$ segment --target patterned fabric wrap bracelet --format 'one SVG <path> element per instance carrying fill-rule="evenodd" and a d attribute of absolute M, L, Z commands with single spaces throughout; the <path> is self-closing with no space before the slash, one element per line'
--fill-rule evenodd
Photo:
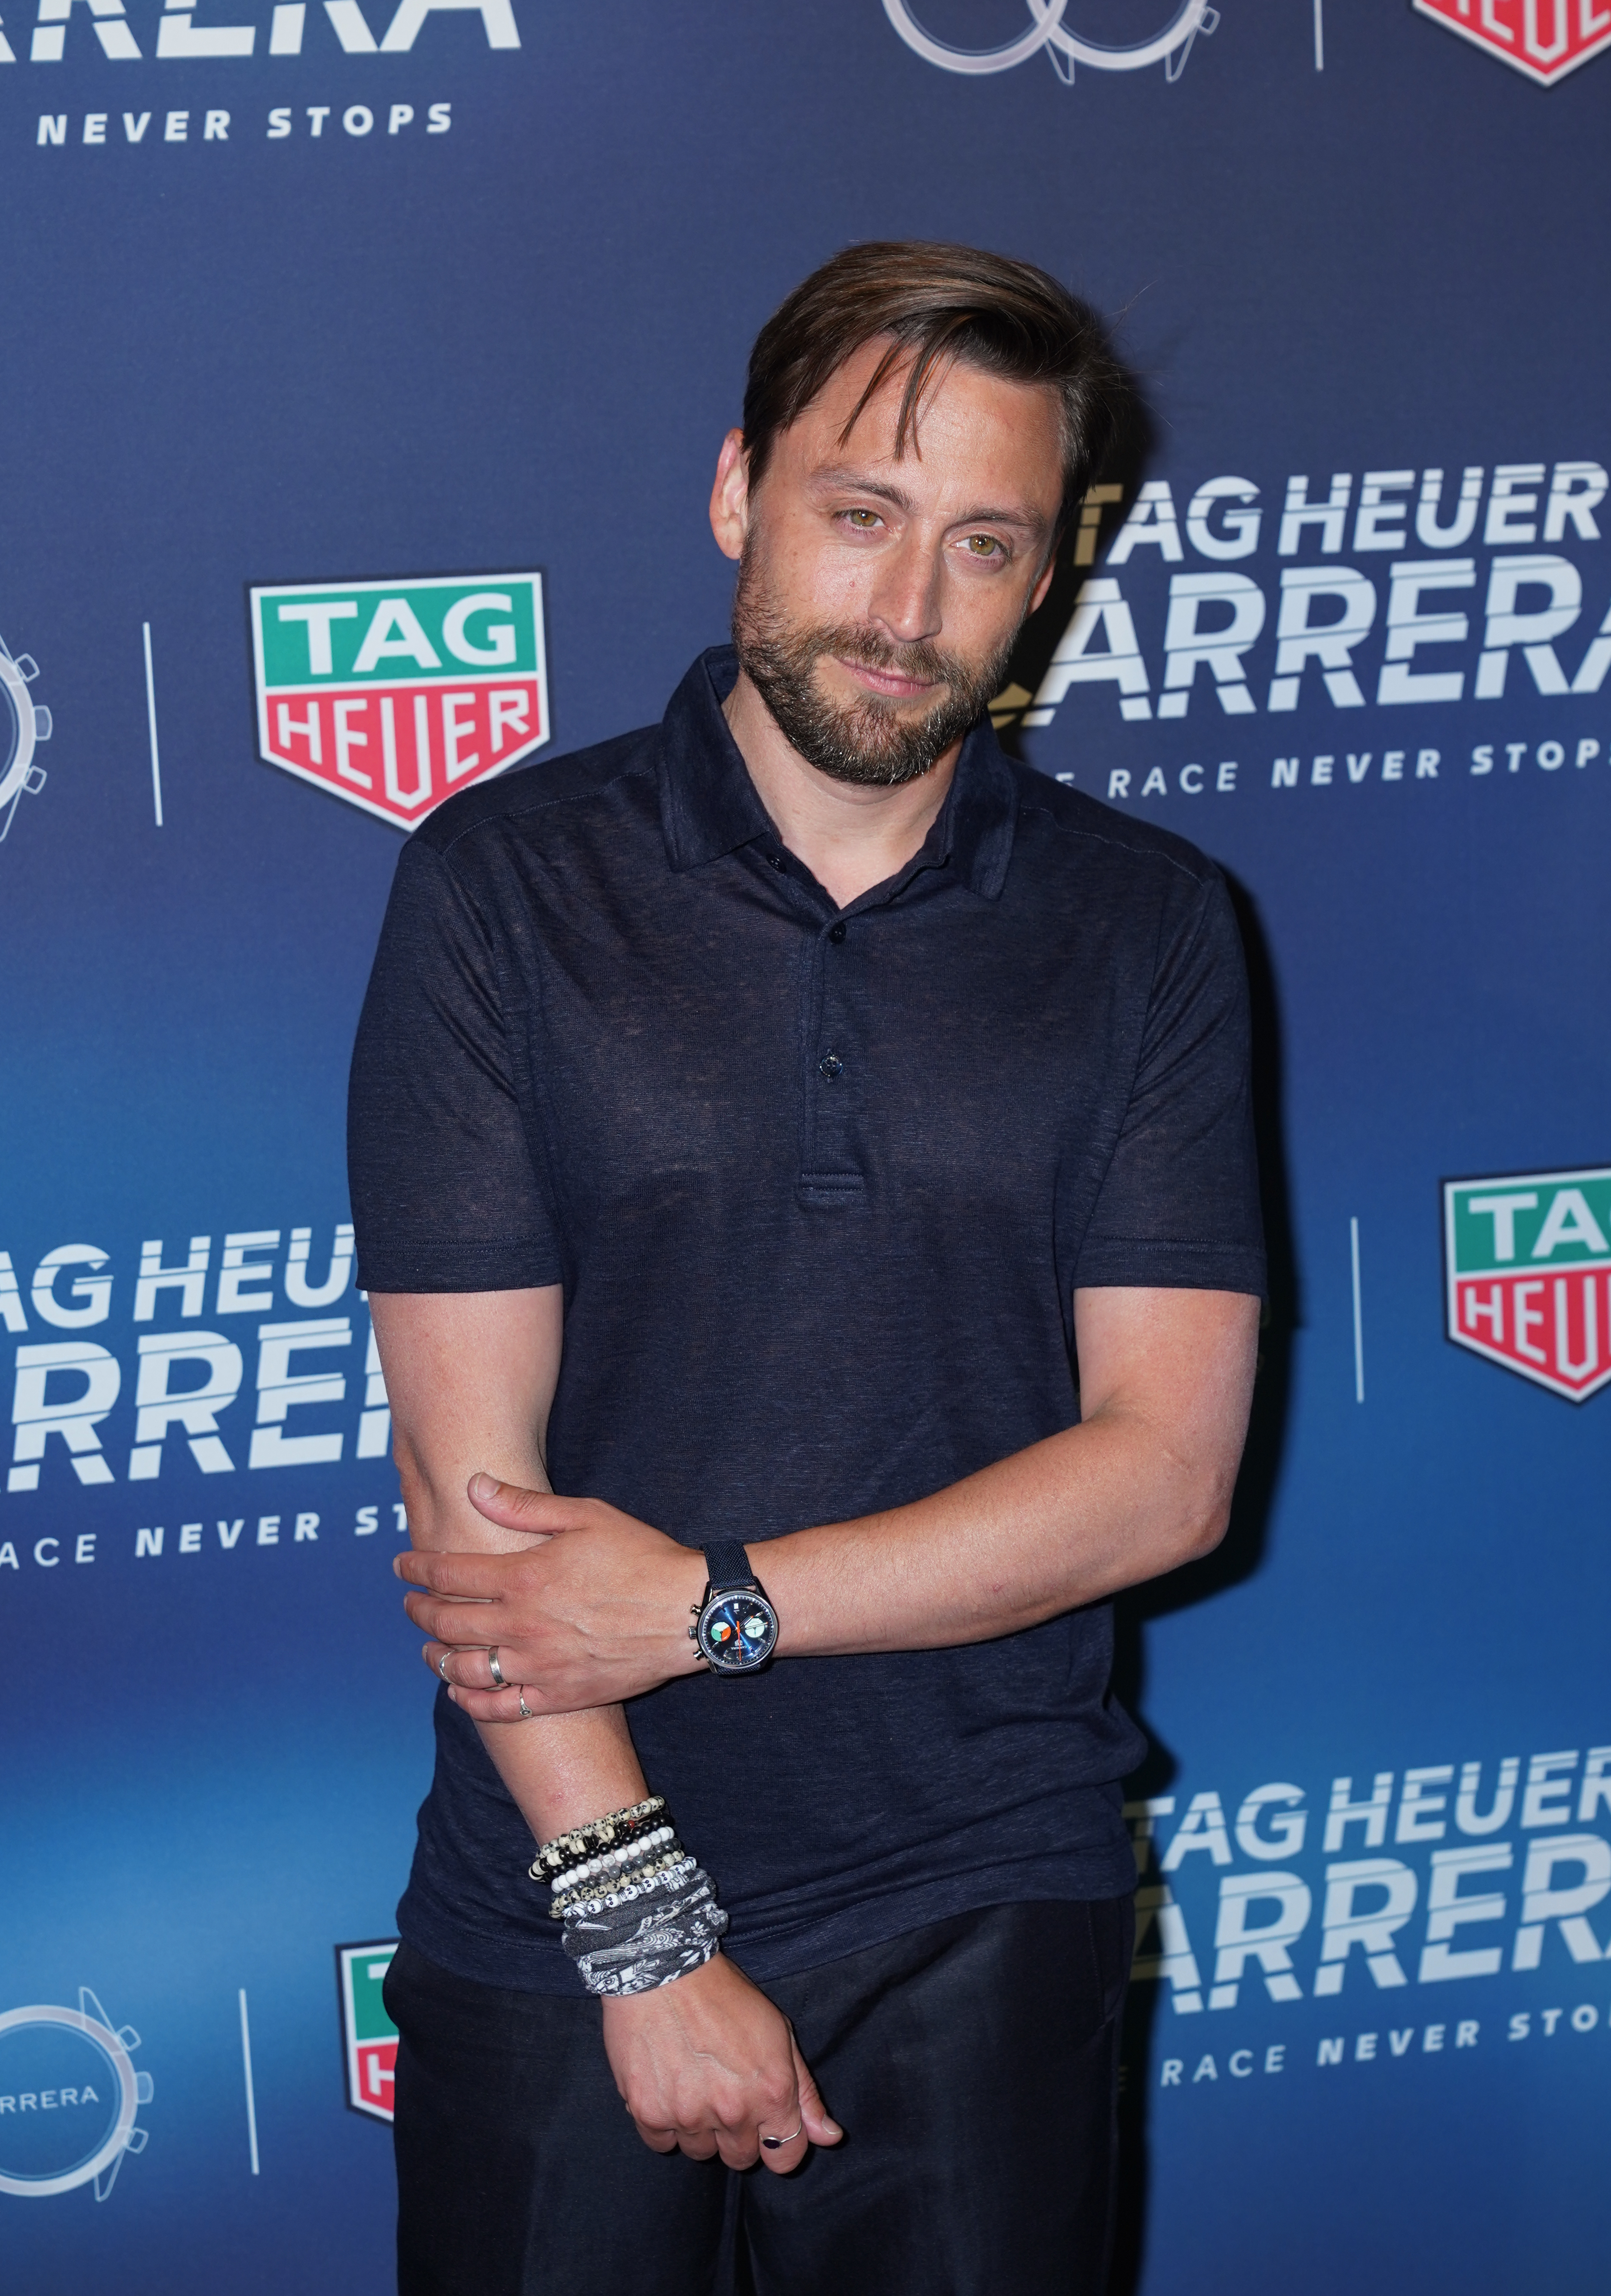
<path fill-rule="evenodd" d="M 631 1902 L 596 1913 L 573 1912 L 564 1920 L 563 1944 L 588 1992 L 596 1996 L 630 1996 L 654 1989 L 703 1965 L 716 1951 L 729 1918 L 718 1904 L 711 1878 L 695 1865 L 689 1873 L 674 1872 L 659 1878 Z"/>
<path fill-rule="evenodd" d="M 663 1797 L 655 1795 L 637 1805 L 618 1811 L 540 1844 L 530 1869 L 530 1878 L 553 1885 L 568 1872 L 670 1820 Z"/>

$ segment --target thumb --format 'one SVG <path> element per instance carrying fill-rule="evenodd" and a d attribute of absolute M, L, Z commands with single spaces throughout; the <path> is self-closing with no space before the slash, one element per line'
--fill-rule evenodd
<path fill-rule="evenodd" d="M 485 1518 L 508 1529 L 547 1537 L 562 1528 L 562 1505 L 551 1492 L 531 1489 L 501 1480 L 482 1471 L 471 1477 L 466 1488 L 470 1501 Z"/>
<path fill-rule="evenodd" d="M 814 2145 L 837 2144 L 844 2132 L 828 2114 L 813 2076 L 805 2063 L 791 2034 L 791 2046 L 798 2089 L 800 2114 L 805 2135 Z"/>

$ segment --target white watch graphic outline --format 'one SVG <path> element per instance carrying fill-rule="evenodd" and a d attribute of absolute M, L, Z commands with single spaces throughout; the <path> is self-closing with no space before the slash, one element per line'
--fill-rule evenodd
<path fill-rule="evenodd" d="M 111 2123 L 89 2152 L 68 2168 L 54 2174 L 20 2176 L 0 2169 L 0 2194 L 46 2199 L 94 2181 L 96 2202 L 108 2198 L 125 2154 L 144 2152 L 150 2131 L 136 2124 L 137 2109 L 152 2099 L 154 2087 L 151 2074 L 134 2066 L 131 2054 L 141 2046 L 141 2037 L 130 2025 L 115 2029 L 91 1988 L 78 1988 L 79 2009 L 38 2003 L 0 2013 L 0 2037 L 23 2027 L 70 2032 L 95 2048 L 110 2073 L 117 2103 Z"/>
<path fill-rule="evenodd" d="M 1027 0 L 1032 20 L 1030 30 L 988 50 L 964 50 L 933 34 L 917 20 L 908 0 L 884 0 L 884 13 L 903 42 L 925 61 L 943 70 L 974 77 L 1008 70 L 1044 49 L 1060 78 L 1072 85 L 1077 64 L 1105 70 L 1142 70 L 1162 60 L 1170 83 L 1179 78 L 1196 34 L 1212 35 L 1220 21 L 1219 12 L 1205 0 L 1177 0 L 1171 19 L 1161 30 L 1135 43 L 1114 45 L 1085 38 L 1069 29 L 1063 20 L 1071 0 Z"/>
<path fill-rule="evenodd" d="M 0 692 L 5 699 L 0 708 L 0 843 L 4 840 L 22 794 L 37 794 L 47 778 L 44 768 L 34 762 L 37 744 L 52 738 L 53 724 L 51 709 L 33 702 L 29 688 L 40 674 L 38 663 L 27 652 L 14 657 L 0 637 Z"/>

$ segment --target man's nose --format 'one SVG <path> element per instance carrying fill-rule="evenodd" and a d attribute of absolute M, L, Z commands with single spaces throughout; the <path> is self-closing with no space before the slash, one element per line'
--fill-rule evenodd
<path fill-rule="evenodd" d="M 908 644 L 936 637 L 942 626 L 941 593 L 942 570 L 939 552 L 910 540 L 881 563 L 869 605 L 871 618 L 899 642 Z"/>

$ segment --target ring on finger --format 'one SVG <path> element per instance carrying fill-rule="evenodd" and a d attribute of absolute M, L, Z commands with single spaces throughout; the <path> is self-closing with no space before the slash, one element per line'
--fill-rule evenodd
<path fill-rule="evenodd" d="M 493 1646 L 488 1650 L 488 1660 L 494 1686 L 502 1689 L 509 1686 L 499 1662 L 497 1646 Z"/>
<path fill-rule="evenodd" d="M 450 1680 L 447 1669 L 448 1653 L 445 1649 L 440 1655 L 437 1663 L 438 1670 L 443 1682 L 448 1684 Z"/>
<path fill-rule="evenodd" d="M 802 2120 L 797 2124 L 795 2129 L 785 2136 L 763 2136 L 760 2141 L 765 2148 L 772 2150 L 780 2149 L 800 2136 L 803 2124 Z"/>
<path fill-rule="evenodd" d="M 523 1685 L 519 1691 L 519 1710 L 522 1719 L 536 1718 L 534 1711 L 528 1707 L 524 1696 Z"/>

